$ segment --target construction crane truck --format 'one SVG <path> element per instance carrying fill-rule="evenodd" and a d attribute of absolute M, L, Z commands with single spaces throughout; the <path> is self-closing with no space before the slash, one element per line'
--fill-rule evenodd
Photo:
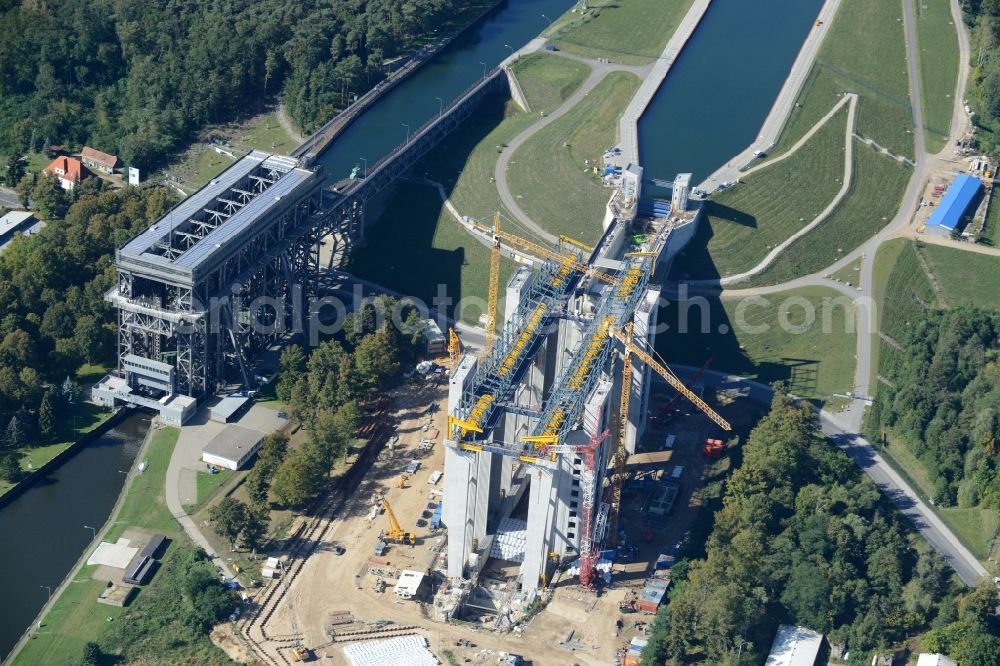
<path fill-rule="evenodd" d="M 382 499 L 383 507 L 390 523 L 390 531 L 381 533 L 382 539 L 387 542 L 414 545 L 416 538 L 414 534 L 403 530 L 398 522 L 390 505 L 387 499 Z"/>

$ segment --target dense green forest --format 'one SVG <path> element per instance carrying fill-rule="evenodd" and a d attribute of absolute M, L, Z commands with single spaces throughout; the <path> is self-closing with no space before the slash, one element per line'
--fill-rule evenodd
<path fill-rule="evenodd" d="M 277 397 L 287 403 L 289 414 L 306 428 L 311 438 L 302 446 L 289 451 L 275 444 L 273 455 L 262 455 L 247 478 L 253 504 L 262 509 L 272 500 L 280 506 L 301 507 L 320 492 L 336 460 L 341 457 L 357 436 L 362 413 L 389 387 L 400 379 L 402 370 L 425 351 L 426 338 L 419 312 L 411 305 L 383 295 L 363 305 L 358 312 L 348 314 L 338 339 L 327 340 L 310 351 L 296 344 L 286 348 L 280 358 L 280 376 L 276 388 Z"/>
<path fill-rule="evenodd" d="M 991 635 L 993 618 L 978 605 L 955 601 L 956 581 L 942 559 L 911 534 L 903 518 L 885 504 L 878 490 L 844 454 L 820 436 L 814 411 L 779 394 L 742 449 L 742 462 L 730 477 L 702 559 L 681 562 L 673 569 L 675 584 L 668 605 L 658 613 L 643 660 L 645 665 L 702 661 L 717 664 L 762 664 L 779 623 L 801 624 L 826 634 L 831 644 L 848 648 L 852 664 L 871 663 L 871 652 L 935 627 L 938 645 L 963 652 L 963 664 L 996 664 L 975 655 L 1000 654 L 1000 640 Z M 995 604 L 996 592 L 988 584 L 978 595 Z"/>
<path fill-rule="evenodd" d="M 52 411 L 56 398 L 67 393 L 59 388 L 83 363 L 113 363 L 115 354 L 115 325 L 102 295 L 116 283 L 112 249 L 162 215 L 172 202 L 168 193 L 161 189 L 140 190 L 131 188 L 117 192 L 84 191 L 72 205 L 55 217 L 37 235 L 17 238 L 0 255 L 0 427 L 3 431 L 0 446 L 14 448 L 53 437 L 44 414 Z M 66 424 L 64 419 L 56 421 L 56 427 Z M 12 420 L 19 425 L 12 430 Z"/>
<path fill-rule="evenodd" d="M 1000 0 L 961 0 L 965 21 L 970 30 L 971 42 L 972 69 L 967 94 L 971 104 L 977 112 L 973 119 L 974 123 L 986 131 L 978 133 L 977 138 L 981 150 L 993 154 L 1000 153 L 1000 100 Z"/>
<path fill-rule="evenodd" d="M 946 311 L 930 311 L 904 342 L 903 352 L 891 355 L 897 361 L 883 370 L 895 387 L 881 386 L 869 417 L 872 435 L 877 437 L 882 429 L 890 429 L 921 460 L 934 484 L 934 502 L 940 505 L 983 506 L 1000 510 L 1000 458 L 997 454 L 1000 421 L 1000 314 L 971 308 L 960 308 Z"/>
<path fill-rule="evenodd" d="M 57 0 L 0 0 L 0 131 L 0 154 L 4 167 L 30 149 L 39 150 L 48 142 L 76 148 L 86 143 L 121 157 L 126 164 L 148 169 L 185 144 L 198 128 L 260 110 L 265 97 L 281 92 L 290 115 L 307 131 L 326 121 L 345 105 L 349 91 L 361 94 L 380 79 L 385 60 L 412 50 L 419 39 L 450 23 L 459 11 L 487 4 L 457 0 L 194 0 L 182 3 L 171 0 L 95 0 L 83 4 Z"/>

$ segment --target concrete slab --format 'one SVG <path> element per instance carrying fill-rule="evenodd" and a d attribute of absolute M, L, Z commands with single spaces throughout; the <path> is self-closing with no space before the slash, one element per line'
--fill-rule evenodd
<path fill-rule="evenodd" d="M 116 543 L 102 542 L 94 551 L 87 560 L 87 565 L 104 565 L 120 569 L 124 569 L 139 551 L 139 547 L 130 547 L 130 540 L 125 538 L 120 538 Z"/>
<path fill-rule="evenodd" d="M 197 502 L 197 470 L 189 467 L 183 467 L 180 471 L 178 490 L 181 501 L 183 505 L 193 504 Z"/>

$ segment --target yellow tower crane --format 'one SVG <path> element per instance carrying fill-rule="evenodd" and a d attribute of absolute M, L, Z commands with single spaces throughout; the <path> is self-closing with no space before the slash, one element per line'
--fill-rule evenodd
<path fill-rule="evenodd" d="M 500 262 L 501 255 L 500 216 L 498 211 L 494 218 L 494 228 L 493 243 L 490 260 L 489 286 L 486 319 L 484 346 L 482 356 L 488 356 L 492 350 L 496 337 L 496 323 L 498 299 Z"/>
<path fill-rule="evenodd" d="M 449 328 L 449 341 L 447 349 L 449 354 L 451 370 L 453 371 L 456 369 L 461 357 L 461 344 L 454 328 Z"/>
<path fill-rule="evenodd" d="M 725 431 L 731 431 L 731 425 L 696 394 L 686 387 L 680 379 L 662 363 L 640 348 L 633 342 L 632 335 L 633 327 L 630 321 L 621 331 L 609 328 L 609 336 L 620 341 L 624 348 L 617 446 L 614 458 L 614 474 L 612 491 L 613 505 L 609 520 L 608 536 L 614 544 L 617 540 L 617 519 L 621 504 L 621 494 L 626 472 L 626 465 L 628 454 L 625 447 L 631 394 L 632 370 L 632 354 L 645 363 L 679 393 L 685 397 Z"/>

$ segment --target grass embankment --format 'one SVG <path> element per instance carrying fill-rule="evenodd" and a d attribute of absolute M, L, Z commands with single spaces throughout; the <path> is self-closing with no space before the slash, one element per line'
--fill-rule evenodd
<path fill-rule="evenodd" d="M 841 269 L 830 274 L 830 278 L 836 281 L 845 283 L 850 286 L 856 286 L 860 278 L 860 273 L 862 260 L 858 259 Z"/>
<path fill-rule="evenodd" d="M 897 154 L 913 158 L 912 122 L 901 2 L 871 2 L 867 0 L 843 0 L 821 48 L 814 66 L 801 92 L 780 139 L 778 150 L 787 149 L 823 116 L 845 91 L 857 93 L 860 97 L 856 131 Z"/>
<path fill-rule="evenodd" d="M 877 312 L 877 329 L 901 344 L 926 316 L 927 309 L 937 307 L 937 301 L 933 288 L 926 274 L 921 267 L 912 242 L 907 239 L 894 239 L 884 243 L 879 249 L 874 260 L 873 291 L 875 295 Z M 884 375 L 892 374 L 897 364 L 902 361 L 901 353 L 884 341 L 877 339 L 872 342 L 875 353 L 872 364 L 875 372 L 880 372 Z M 876 378 L 872 376 L 870 385 L 876 387 Z"/>
<path fill-rule="evenodd" d="M 516 60 L 511 67 L 534 114 L 549 113 L 571 96 L 588 75 L 591 69 L 584 63 L 549 53 L 539 52 L 524 56 Z"/>
<path fill-rule="evenodd" d="M 705 208 L 707 224 L 701 223 L 689 249 L 677 260 L 677 274 L 700 278 L 724 276 L 749 270 L 762 260 L 772 248 L 812 221 L 830 202 L 841 188 L 844 175 L 845 134 L 848 110 L 846 106 L 826 123 L 794 154 L 741 180 L 737 186 L 713 196 Z M 797 194 L 793 197 L 775 196 L 781 191 Z"/>
<path fill-rule="evenodd" d="M 793 278 L 821 271 L 877 233 L 895 216 L 912 171 L 908 166 L 890 158 L 859 142 L 855 142 L 854 159 L 854 171 L 849 192 L 831 215 L 813 230 L 791 244 L 762 272 L 750 280 L 751 285 L 777 284 Z"/>
<path fill-rule="evenodd" d="M 357 249 L 351 256 L 349 270 L 393 289 L 430 301 L 437 293 L 438 285 L 444 285 L 453 303 L 468 298 L 480 299 L 480 306 L 464 307 L 459 316 L 466 322 L 476 324 L 488 294 L 489 250 L 467 233 L 444 207 L 435 188 L 403 182 L 390 199 L 365 247 Z M 498 209 L 510 220 L 500 202 L 493 175 L 498 157 L 513 138 L 541 118 L 537 111 L 558 106 L 576 90 L 589 72 L 589 67 L 551 54 L 538 54 L 520 59 L 513 68 L 534 112 L 524 114 L 511 102 L 489 100 L 483 103 L 478 112 L 434 150 L 415 171 L 425 170 L 430 178 L 443 184 L 449 198 L 460 214 L 488 222 Z M 504 260 L 501 266 L 502 285 L 516 267 L 512 261 Z M 507 222 L 510 231 L 532 238 L 530 231 Z"/>
<path fill-rule="evenodd" d="M 569 112 L 528 139 L 513 155 L 508 168 L 508 183 L 514 196 L 519 197 L 522 208 L 527 215 L 552 233 L 570 235 L 586 242 L 595 242 L 600 236 L 605 207 L 613 191 L 603 186 L 600 175 L 592 172 L 594 168 L 603 167 L 602 157 L 606 149 L 615 144 L 618 120 L 638 87 L 640 79 L 631 73 L 613 72 L 603 78 L 587 96 Z"/>
<path fill-rule="evenodd" d="M 929 278 L 921 265 L 914 240 L 894 239 L 883 244 L 876 255 L 873 285 L 878 311 L 878 330 L 902 344 L 925 317 L 928 310 L 939 305 Z M 963 295 L 992 290 L 992 305 L 983 302 L 973 303 L 982 307 L 1000 307 L 1000 291 L 997 280 L 996 258 L 938 246 L 926 246 L 921 249 L 947 299 L 950 292 L 958 304 Z M 991 540 L 1000 528 L 1000 512 L 983 508 L 935 507 L 935 511 L 978 559 L 987 559 Z M 892 431 L 885 432 L 886 442 L 883 452 L 888 460 L 926 500 L 934 495 L 934 486 L 923 463 Z M 904 360 L 903 353 L 883 340 L 877 339 L 872 343 L 877 352 L 873 365 L 882 376 L 893 377 L 896 369 Z M 936 264 L 927 250 L 943 250 L 937 257 L 946 263 Z M 982 265 L 974 266 L 964 263 L 974 257 L 985 260 Z M 876 393 L 883 389 L 873 376 L 871 385 Z M 994 272 L 992 282 L 989 275 L 982 276 L 982 270 Z M 872 436 L 877 440 L 882 433 L 873 432 Z"/>
<path fill-rule="evenodd" d="M 629 64 L 645 64 L 658 58 L 694 0 L 627 0 L 590 0 L 588 11 L 567 13 L 557 22 L 552 33 L 554 44 L 566 51 L 592 58 L 605 57 L 614 62 Z"/>
<path fill-rule="evenodd" d="M 943 1 L 909 0 L 914 3 L 919 47 L 918 58 L 920 68 L 923 116 L 925 127 L 925 138 L 927 150 L 935 154 L 944 148 L 951 125 L 959 67 L 959 51 L 956 27 L 953 22 L 949 3 Z"/>
<path fill-rule="evenodd" d="M 90 403 L 81 403 L 78 407 L 73 423 L 75 427 L 71 428 L 60 441 L 36 446 L 30 446 L 18 449 L 19 461 L 21 468 L 25 475 L 32 473 L 50 461 L 80 439 L 85 434 L 93 430 L 110 418 L 112 413 Z M 0 495 L 5 493 L 15 485 L 0 479 Z"/>
<path fill-rule="evenodd" d="M 854 307 L 848 299 L 837 292 L 826 288 L 806 288 L 769 295 L 762 299 L 695 299 L 681 304 L 673 303 L 660 311 L 659 320 L 670 328 L 656 337 L 656 348 L 668 361 L 698 366 L 712 357 L 711 369 L 736 373 L 766 383 L 784 380 L 792 393 L 821 402 L 827 401 L 833 393 L 852 391 L 855 347 Z M 806 327 L 810 313 L 815 314 L 815 320 Z M 707 312 L 707 326 L 701 327 Z"/>
<path fill-rule="evenodd" d="M 942 291 L 944 298 L 950 307 L 966 304 L 982 308 L 1000 310 L 1000 257 L 968 251 L 961 249 L 929 244 L 922 244 L 919 250 L 925 258 Z"/>
<path fill-rule="evenodd" d="M 27 643 L 14 662 L 15 666 L 31 666 L 37 664 L 77 663 L 87 641 L 97 641 L 122 616 L 124 609 L 97 603 L 96 598 L 106 586 L 106 582 L 90 578 L 98 567 L 84 565 L 66 587 L 42 622 L 42 627 Z M 103 541 L 115 542 L 129 526 L 165 534 L 172 540 L 183 539 L 179 526 L 164 504 L 164 490 L 166 469 L 179 433 L 176 428 L 164 428 L 155 432 L 144 455 L 147 465 L 143 473 L 133 476 L 128 492 Z M 155 576 L 152 585 L 141 589 L 138 596 L 144 595 L 149 588 L 156 585 Z M 168 556 L 175 549 L 172 544 L 168 550 Z"/>
<path fill-rule="evenodd" d="M 221 147 L 237 156 L 254 149 L 281 154 L 288 154 L 297 146 L 297 142 L 291 137 L 281 125 L 275 112 L 267 112 L 253 117 L 239 125 L 216 126 L 202 132 L 203 140 L 192 145 L 178 161 L 163 170 L 172 176 L 180 179 L 186 187 L 192 190 L 206 183 L 235 161 L 232 157 L 217 152 L 208 142 L 208 137 L 213 136 L 221 137 L 227 145 Z"/>
<path fill-rule="evenodd" d="M 447 308 L 449 315 L 475 325 L 485 308 L 489 277 L 489 250 L 470 235 L 445 210 L 436 188 L 405 182 L 399 185 L 389 201 L 377 227 L 379 241 L 373 235 L 370 244 L 352 253 L 348 269 L 354 274 L 374 280 L 387 287 L 418 298 L 432 306 L 441 286 L 451 302 Z M 504 258 L 501 265 L 501 282 L 505 282 L 515 267 L 515 263 Z M 459 301 L 463 302 L 462 310 L 456 311 Z"/>
<path fill-rule="evenodd" d="M 843 0 L 822 48 L 772 155 L 781 155 L 811 129 L 848 90 L 859 94 L 855 132 L 898 154 L 912 157 L 913 147 L 901 5 L 890 3 L 870 3 L 863 0 Z M 858 142 L 854 144 L 853 174 L 850 191 L 830 217 L 783 251 L 767 269 L 749 280 L 746 285 L 774 284 L 810 273 L 819 272 L 881 229 L 895 214 L 911 173 L 910 168 Z M 725 212 L 733 220 L 760 220 L 772 206 L 783 225 L 771 225 L 772 234 L 766 235 L 737 230 L 731 243 L 712 239 L 710 231 L 704 228 L 686 252 L 693 258 L 678 266 L 692 278 L 709 278 L 736 271 L 732 266 L 748 264 L 751 257 L 765 256 L 769 248 L 791 235 L 801 214 L 788 215 L 779 209 L 783 206 L 795 211 L 805 210 L 818 201 L 811 173 L 824 173 L 824 151 L 812 147 L 809 160 L 792 157 L 799 172 L 781 180 L 763 171 L 746 179 L 757 192 L 747 192 L 741 184 L 714 197 L 707 210 L 711 214 L 716 201 L 732 209 Z M 742 235 L 749 239 L 743 247 L 737 242 Z M 702 254 L 707 242 L 709 257 Z"/>
<path fill-rule="evenodd" d="M 996 247 L 1000 241 L 1000 233 L 997 232 L 1000 227 L 1000 198 L 993 198 L 991 194 L 983 229 L 977 241 L 988 246 Z"/>

